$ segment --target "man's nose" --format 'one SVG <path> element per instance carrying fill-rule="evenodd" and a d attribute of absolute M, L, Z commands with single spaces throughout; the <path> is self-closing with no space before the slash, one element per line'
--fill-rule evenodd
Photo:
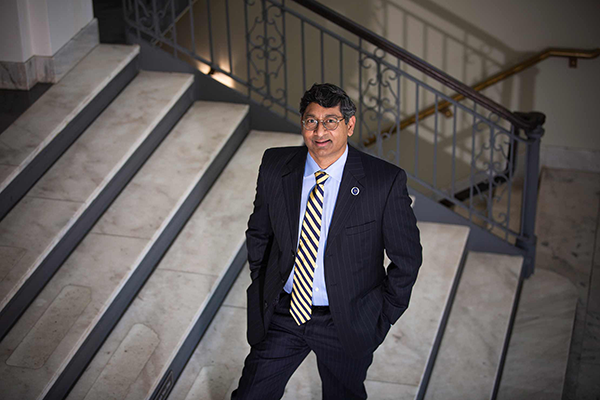
<path fill-rule="evenodd" d="M 323 121 L 319 121 L 319 122 L 315 131 L 316 134 L 320 136 L 326 133 L 327 130 L 325 128 L 323 124 Z"/>

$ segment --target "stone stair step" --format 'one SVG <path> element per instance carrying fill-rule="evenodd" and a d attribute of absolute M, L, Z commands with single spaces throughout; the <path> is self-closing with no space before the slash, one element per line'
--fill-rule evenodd
<path fill-rule="evenodd" d="M 137 65 L 136 58 L 140 50 L 139 46 L 111 45 L 99 45 L 92 51 L 56 84 L 45 93 L 0 136 L 0 220 L 4 217 L 8 212 L 37 180 L 117 95 L 137 73 Z"/>
<path fill-rule="evenodd" d="M 258 168 L 264 151 L 268 148 L 302 144 L 300 135 L 253 131 L 248 136 L 197 209 L 97 354 L 69 395 L 68 399 L 106 398 L 133 399 L 149 398 L 169 371 L 171 364 L 196 324 L 210 311 L 208 305 L 211 298 L 217 295 L 217 288 L 225 280 L 225 276 L 244 243 L 247 220 L 252 208 Z M 127 365 L 135 365 L 135 373 L 125 375 L 120 371 Z M 140 332 L 145 332 L 143 339 L 133 340 Z M 140 340 L 144 341 L 143 351 L 137 350 Z"/>
<path fill-rule="evenodd" d="M 537 400 L 559 400 L 563 398 L 563 390 L 578 298 L 577 288 L 566 278 L 538 267 L 533 275 L 524 281 L 521 296 L 497 396 L 498 400 L 526 399 Z"/>
<path fill-rule="evenodd" d="M 184 223 L 209 188 L 219 171 L 211 169 L 230 157 L 226 151 L 233 151 L 244 135 L 248 119 L 248 106 L 219 103 L 197 102 L 188 111 L 111 205 L 93 229 L 81 242 L 0 344 L 0 384 L 7 398 L 63 398 L 69 389 L 103 341 Z M 152 333 L 142 326 L 132 333 L 131 340 L 142 338 L 156 341 Z M 144 357 L 144 349 L 137 349 L 138 358 L 131 359 L 132 368 L 138 368 L 139 357 Z M 37 333 L 55 327 L 57 332 L 44 336 Z"/>
<path fill-rule="evenodd" d="M 517 290 L 523 257 L 488 253 L 469 252 L 439 351 L 426 392 L 425 399 L 471 398 L 482 399 L 489 398 L 493 388 Z"/>
<path fill-rule="evenodd" d="M 171 126 L 189 106 L 193 75 L 142 71 L 118 96 L 8 214 L 0 223 L 0 248 L 14 256 L 0 258 L 0 337 L 4 336 L 34 297 L 43 287 L 85 234 L 167 133 Z"/>
<path fill-rule="evenodd" d="M 241 375 L 244 360 L 250 349 L 246 339 L 246 322 L 247 318 L 244 300 L 244 308 L 223 304 L 215 316 L 209 327 L 172 390 L 168 398 L 170 400 L 203 400 L 211 398 L 216 399 L 227 399 L 236 387 Z M 249 275 L 247 263 L 246 268 L 242 270 L 231 291 L 240 290 L 245 293 L 245 290 L 249 284 L 243 276 Z M 313 382 L 306 380 L 303 385 L 310 386 Z M 242 281 L 245 285 L 238 285 Z M 303 400 L 301 397 L 296 400 Z"/>
<path fill-rule="evenodd" d="M 419 223 L 424 258 L 420 273 L 412 293 L 411 304 L 399 321 L 393 326 L 384 342 L 376 352 L 365 383 L 370 397 L 377 398 L 414 399 L 424 371 L 461 262 L 469 233 L 469 227 L 431 223 Z M 246 341 L 246 320 L 245 301 L 240 295 L 249 284 L 248 272 L 245 268 L 241 273 L 229 296 L 217 314 L 170 395 L 169 400 L 190 400 L 198 393 L 211 393 L 216 398 L 224 398 L 236 388 L 249 347 Z M 321 386 L 314 357 L 309 357 L 294 374 L 287 386 L 284 398 L 300 400 L 321 398 Z"/>
<path fill-rule="evenodd" d="M 442 322 L 446 311 L 452 302 L 451 293 L 462 264 L 470 229 L 465 226 L 430 223 L 419 223 L 423 253 L 423 263 L 412 294 L 410 306 L 401 318 L 389 331 L 386 339 L 374 354 L 374 360 L 367 376 L 368 380 L 381 381 L 408 387 L 412 386 L 416 391 L 421 383 L 435 342 L 443 327 Z M 403 391 L 409 393 L 408 388 Z"/>

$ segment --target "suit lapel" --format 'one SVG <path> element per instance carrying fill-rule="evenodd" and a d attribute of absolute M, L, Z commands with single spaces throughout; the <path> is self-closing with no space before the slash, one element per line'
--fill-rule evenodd
<path fill-rule="evenodd" d="M 282 183 L 285 201 L 288 215 L 290 231 L 290 237 L 292 245 L 292 249 L 295 249 L 298 238 L 299 215 L 300 211 L 302 185 L 304 168 L 306 160 L 307 148 L 303 146 L 290 159 L 283 170 L 282 179 Z"/>
<path fill-rule="evenodd" d="M 344 170 L 330 227 L 327 240 L 330 244 L 340 232 L 356 203 L 359 196 L 364 193 L 364 186 L 359 182 L 365 175 L 359 151 L 349 145 L 348 156 Z M 356 186 L 359 190 L 358 195 L 353 195 L 351 191 Z"/>

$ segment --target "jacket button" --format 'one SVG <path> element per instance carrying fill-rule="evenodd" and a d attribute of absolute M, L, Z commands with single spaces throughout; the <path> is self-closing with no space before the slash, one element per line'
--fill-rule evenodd
<path fill-rule="evenodd" d="M 267 309 L 268 307 L 268 302 L 266 301 L 264 301 L 264 308 Z"/>

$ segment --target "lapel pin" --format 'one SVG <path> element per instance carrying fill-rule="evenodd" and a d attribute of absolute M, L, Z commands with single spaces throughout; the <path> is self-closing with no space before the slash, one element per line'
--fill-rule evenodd
<path fill-rule="evenodd" d="M 358 195 L 360 191 L 358 187 L 353 187 L 351 190 L 351 194 L 355 196 L 357 196 Z"/>

